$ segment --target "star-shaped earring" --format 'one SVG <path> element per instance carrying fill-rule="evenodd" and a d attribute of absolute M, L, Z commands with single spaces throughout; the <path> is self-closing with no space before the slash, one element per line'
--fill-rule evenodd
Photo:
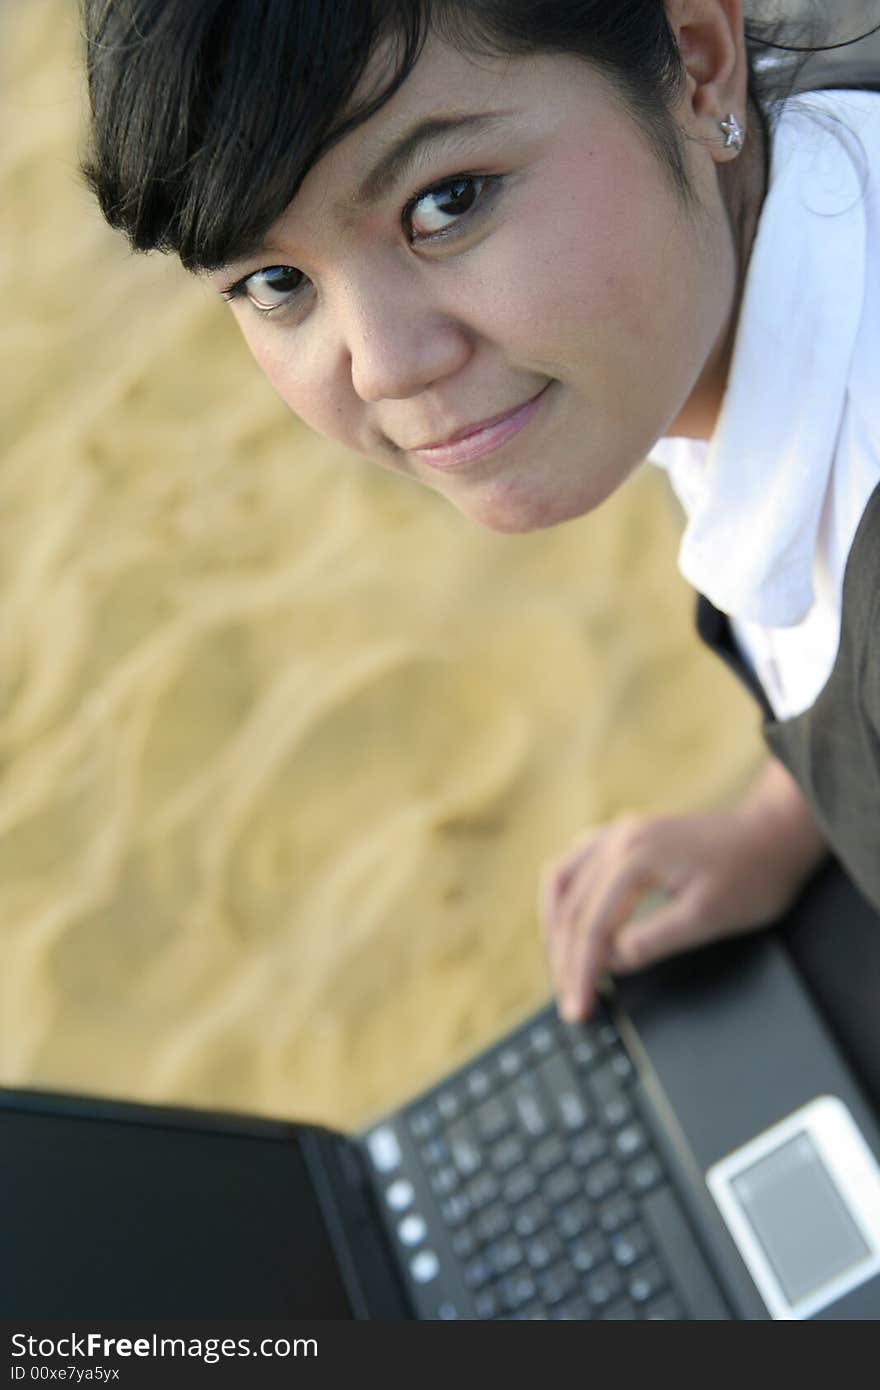
<path fill-rule="evenodd" d="M 720 128 L 724 136 L 724 144 L 725 148 L 734 150 L 737 155 L 742 150 L 744 142 L 744 133 L 734 112 L 730 112 L 725 118 L 720 121 Z"/>

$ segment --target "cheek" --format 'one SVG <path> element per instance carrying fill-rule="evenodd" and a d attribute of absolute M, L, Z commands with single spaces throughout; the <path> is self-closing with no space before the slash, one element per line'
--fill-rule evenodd
<path fill-rule="evenodd" d="M 288 335 L 278 326 L 253 325 L 242 316 L 238 320 L 240 330 L 256 363 L 281 400 L 306 424 L 320 434 L 344 444 L 351 443 L 353 423 L 347 416 L 344 404 L 339 392 L 334 390 L 331 375 L 323 371 L 321 366 L 309 352 L 302 333 Z M 303 370 L 303 361 L 308 362 L 308 371 Z"/>
<path fill-rule="evenodd" d="M 707 253 L 706 227 L 689 223 L 650 153 L 623 140 L 598 154 L 588 152 L 566 158 L 531 193 L 516 227 L 492 238 L 486 253 L 494 257 L 497 292 L 493 308 L 498 333 L 517 357 L 584 389 L 596 404 L 609 404 L 630 388 L 634 373 L 649 368 L 658 392 L 681 392 L 708 352 L 723 320 L 724 285 L 710 265 L 720 252 Z"/>

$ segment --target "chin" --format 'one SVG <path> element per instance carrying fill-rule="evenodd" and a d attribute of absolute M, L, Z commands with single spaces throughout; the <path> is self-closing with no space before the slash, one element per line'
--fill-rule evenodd
<path fill-rule="evenodd" d="M 594 490 L 571 496 L 537 489 L 533 481 L 526 480 L 522 483 L 500 482 L 467 497 L 449 499 L 467 517 L 487 529 L 502 534 L 522 534 L 551 528 L 587 514 L 603 501 L 610 490 L 597 494 Z"/>

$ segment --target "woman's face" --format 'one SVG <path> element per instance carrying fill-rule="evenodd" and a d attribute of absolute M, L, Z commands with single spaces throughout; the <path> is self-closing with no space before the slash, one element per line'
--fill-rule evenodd
<path fill-rule="evenodd" d="M 698 433 L 719 398 L 724 352 L 737 289 L 734 246 L 705 132 L 681 143 L 699 205 L 686 211 L 653 149 L 606 82 L 576 57 L 478 60 L 432 39 L 402 89 L 368 122 L 350 134 L 311 170 L 294 202 L 270 230 L 261 253 L 210 278 L 224 288 L 237 284 L 230 303 L 254 356 L 281 398 L 314 430 L 435 490 L 476 521 L 499 531 L 528 531 L 587 513 L 618 486 L 665 432 Z M 686 97 L 679 117 L 686 130 L 693 117 Z"/>

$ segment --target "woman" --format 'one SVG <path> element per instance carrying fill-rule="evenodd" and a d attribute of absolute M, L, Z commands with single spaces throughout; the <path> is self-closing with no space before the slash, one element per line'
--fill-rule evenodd
<path fill-rule="evenodd" d="M 585 835 L 543 877 L 540 912 L 563 1016 L 587 1014 L 602 969 L 629 970 L 663 955 L 779 918 L 831 847 L 876 909 L 880 905 L 880 651 L 872 639 L 880 534 L 880 333 L 880 94 L 825 95 L 771 118 L 758 102 L 740 0 L 631 0 L 531 5 L 512 0 L 371 4 L 236 0 L 84 0 L 94 137 L 87 172 L 107 218 L 139 248 L 172 251 L 227 298 L 254 356 L 281 397 L 314 429 L 440 492 L 467 516 L 500 532 L 556 525 L 598 507 L 649 454 L 668 469 L 688 515 L 681 566 L 702 593 L 700 630 L 750 681 L 763 705 L 771 756 L 744 802 L 727 811 L 621 822 Z"/>

